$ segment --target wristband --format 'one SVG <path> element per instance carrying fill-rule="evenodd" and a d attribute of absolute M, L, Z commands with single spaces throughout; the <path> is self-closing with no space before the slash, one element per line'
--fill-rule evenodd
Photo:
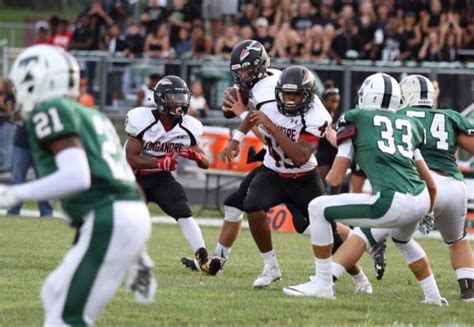
<path fill-rule="evenodd" d="M 245 119 L 249 113 L 248 111 L 246 111 L 242 112 L 239 116 L 239 117 L 242 121 L 245 120 Z"/>
<path fill-rule="evenodd" d="M 240 143 L 241 143 L 245 136 L 245 134 L 239 130 L 234 130 L 233 134 L 232 139 Z"/>

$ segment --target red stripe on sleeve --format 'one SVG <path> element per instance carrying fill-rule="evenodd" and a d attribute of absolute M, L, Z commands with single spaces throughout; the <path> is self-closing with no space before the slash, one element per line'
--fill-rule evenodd
<path fill-rule="evenodd" d="M 312 134 L 306 133 L 300 135 L 298 141 L 302 140 L 307 141 L 314 143 L 318 143 L 319 142 L 319 138 Z"/>

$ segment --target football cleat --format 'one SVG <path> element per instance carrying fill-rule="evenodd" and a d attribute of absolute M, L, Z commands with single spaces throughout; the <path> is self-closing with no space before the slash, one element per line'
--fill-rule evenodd
<path fill-rule="evenodd" d="M 460 288 L 460 292 L 461 292 L 460 296 L 463 301 L 472 302 L 474 302 L 474 279 L 462 278 L 464 279 L 459 279 L 458 281 Z"/>
<path fill-rule="evenodd" d="M 309 282 L 297 285 L 290 286 L 283 288 L 283 292 L 287 295 L 301 297 L 317 297 L 329 299 L 336 299 L 335 294 L 332 285 L 325 286 L 316 278 L 312 278 Z"/>
<path fill-rule="evenodd" d="M 265 264 L 262 272 L 254 282 L 252 287 L 259 288 L 263 288 L 268 286 L 274 282 L 280 279 L 281 279 L 281 273 L 280 269 L 278 265 L 273 265 Z"/>
<path fill-rule="evenodd" d="M 368 252 L 370 255 L 374 264 L 375 274 L 376 272 L 376 279 L 381 280 L 384 274 L 386 266 L 385 249 L 386 251 L 386 240 L 384 239 L 380 241 L 368 249 Z"/>
<path fill-rule="evenodd" d="M 157 282 L 154 276 L 152 271 L 154 267 L 154 264 L 150 257 L 146 253 L 141 255 L 137 263 L 132 264 L 129 269 L 127 278 L 126 282 L 126 286 L 128 290 L 134 293 L 136 302 L 140 304 L 149 304 L 153 303 L 157 287 Z"/>
<path fill-rule="evenodd" d="M 223 264 L 219 257 L 213 257 L 209 260 L 207 250 L 204 248 L 199 248 L 195 253 L 195 259 L 185 257 L 181 258 L 181 261 L 184 266 L 194 271 L 200 271 L 206 275 L 216 275 L 222 268 Z"/>
<path fill-rule="evenodd" d="M 355 288 L 354 293 L 357 294 L 372 294 L 373 292 L 372 286 L 370 282 L 367 280 L 366 280 L 355 284 Z"/>
<path fill-rule="evenodd" d="M 449 305 L 448 301 L 444 298 L 434 299 L 430 299 L 424 298 L 426 299 L 421 302 L 422 304 L 435 305 L 444 307 L 448 307 Z"/>

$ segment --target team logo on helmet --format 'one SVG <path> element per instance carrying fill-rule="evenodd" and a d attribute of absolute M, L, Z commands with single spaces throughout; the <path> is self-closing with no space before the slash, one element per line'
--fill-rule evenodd
<path fill-rule="evenodd" d="M 303 77 L 302 84 L 304 85 L 312 81 L 314 78 L 311 73 L 305 72 Z"/>
<path fill-rule="evenodd" d="M 241 51 L 240 57 L 240 61 L 244 60 L 250 53 L 249 49 L 247 48 L 249 47 L 245 48 Z"/>

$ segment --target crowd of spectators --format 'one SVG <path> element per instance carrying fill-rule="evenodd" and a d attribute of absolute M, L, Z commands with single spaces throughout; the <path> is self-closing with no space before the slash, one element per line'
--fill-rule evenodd
<path fill-rule="evenodd" d="M 94 0 L 72 23 L 54 16 L 47 22 L 39 22 L 37 30 L 37 43 L 50 43 L 74 50 L 102 50 L 121 54 L 127 57 L 176 58 L 201 57 L 207 55 L 215 55 L 227 58 L 233 46 L 242 39 L 253 38 L 263 43 L 272 57 L 292 61 L 316 61 L 332 59 L 338 62 L 344 59 L 436 61 L 459 61 L 458 49 L 474 49 L 474 22 L 470 0 L 263 0 L 259 1 L 245 0 L 150 0 L 139 16 L 138 21 L 133 19 L 128 0 Z"/>

